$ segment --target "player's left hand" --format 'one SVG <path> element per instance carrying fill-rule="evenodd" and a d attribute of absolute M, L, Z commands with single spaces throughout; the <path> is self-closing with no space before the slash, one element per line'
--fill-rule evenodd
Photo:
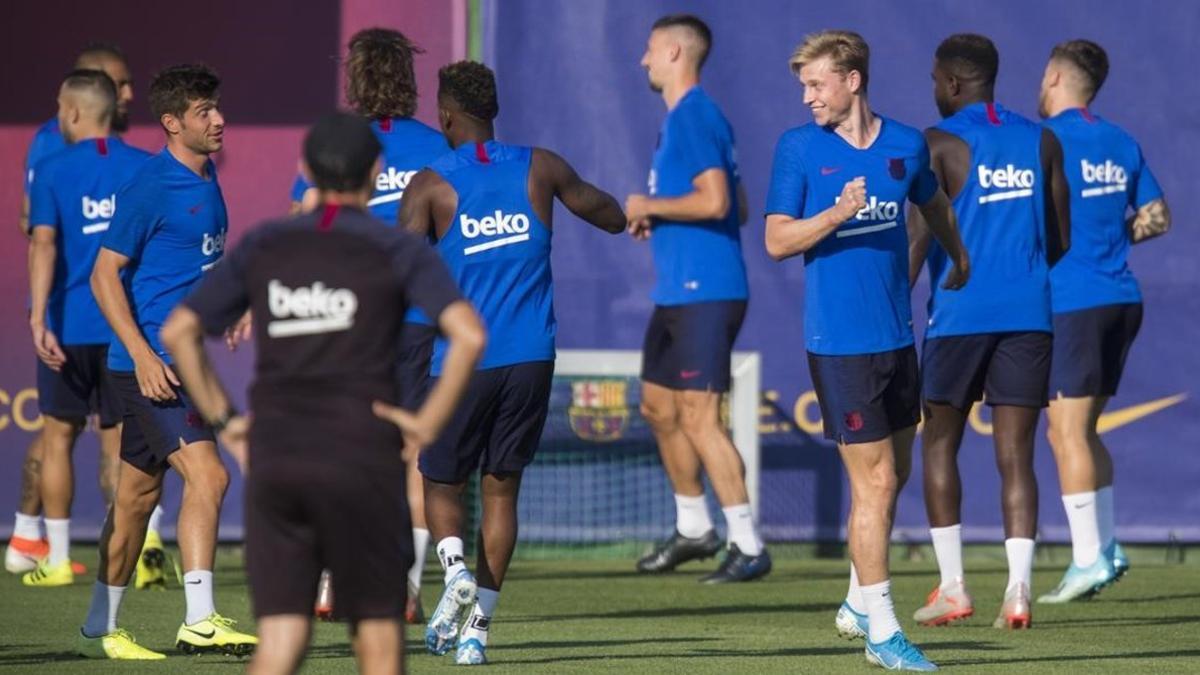
<path fill-rule="evenodd" d="M 66 361 L 66 356 L 61 347 L 55 334 L 43 324 L 36 324 L 31 327 L 35 349 L 38 357 L 47 367 L 56 372 L 61 370 Z"/>
<path fill-rule="evenodd" d="M 948 290 L 957 290 L 962 288 L 967 282 L 970 276 L 970 264 L 968 255 L 964 249 L 956 260 L 954 265 L 942 285 L 942 288 Z"/>
<path fill-rule="evenodd" d="M 247 476 L 248 464 L 248 434 L 250 426 L 250 420 L 245 415 L 238 415 L 229 419 L 224 428 L 219 435 L 219 439 L 222 444 L 238 464 L 243 477 Z"/>
<path fill-rule="evenodd" d="M 402 432 L 406 446 L 426 447 L 435 440 L 435 434 L 428 426 L 426 422 L 417 415 L 407 410 L 379 401 L 374 401 L 372 408 L 374 414 L 381 419 L 395 424 Z"/>
<path fill-rule="evenodd" d="M 644 241 L 650 238 L 651 234 L 651 220 L 647 218 L 629 223 L 627 230 L 632 237 L 638 241 Z"/>
<path fill-rule="evenodd" d="M 236 351 L 240 343 L 247 342 L 252 338 L 252 314 L 250 310 L 247 310 L 236 324 L 227 329 L 224 336 L 227 347 L 231 352 Z"/>
<path fill-rule="evenodd" d="M 653 216 L 650 212 L 650 197 L 640 194 L 632 194 L 627 197 L 625 204 L 625 209 L 626 219 L 631 225 L 640 221 L 648 221 Z"/>

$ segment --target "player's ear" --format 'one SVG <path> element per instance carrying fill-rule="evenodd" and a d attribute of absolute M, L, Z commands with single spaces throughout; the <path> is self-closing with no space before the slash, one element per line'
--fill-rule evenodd
<path fill-rule="evenodd" d="M 861 93 L 861 86 L 862 82 L 861 73 L 857 70 L 850 70 L 846 75 L 847 86 L 848 86 L 852 93 L 858 94 Z"/>
<path fill-rule="evenodd" d="M 160 116 L 160 123 L 170 136 L 181 132 L 181 124 L 179 119 L 174 114 L 166 113 Z"/>

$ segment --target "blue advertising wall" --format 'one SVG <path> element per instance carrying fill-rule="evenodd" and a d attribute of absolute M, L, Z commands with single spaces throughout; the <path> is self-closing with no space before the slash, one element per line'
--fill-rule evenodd
<path fill-rule="evenodd" d="M 1003 3 L 937 1 L 808 3 L 773 0 L 722 2 L 483 0 L 484 60 L 497 71 L 501 106 L 497 134 L 505 141 L 549 147 L 567 158 L 582 175 L 620 198 L 645 189 L 650 160 L 665 108 L 660 97 L 649 90 L 639 63 L 651 23 L 662 14 L 683 11 L 699 14 L 714 29 L 714 44 L 702 82 L 723 108 L 737 133 L 739 161 L 753 216 L 741 236 L 751 282 L 750 310 L 736 348 L 761 352 L 764 359 L 762 523 L 769 538 L 838 538 L 848 499 L 835 449 L 823 439 L 802 343 L 803 262 L 774 263 L 764 252 L 762 212 L 774 143 L 782 131 L 811 120 L 786 60 L 804 34 L 829 27 L 859 31 L 871 45 L 870 104 L 882 113 L 923 129 L 937 121 L 929 76 L 933 52 L 943 38 L 955 32 L 980 32 L 995 40 L 1001 55 L 997 100 L 1026 115 L 1035 115 L 1039 82 L 1052 45 L 1076 36 L 1096 40 L 1108 49 L 1113 69 L 1093 109 L 1128 129 L 1139 141 L 1173 208 L 1176 228 L 1165 238 L 1136 247 L 1130 260 L 1145 293 L 1146 319 L 1130 358 L 1120 394 L 1111 402 L 1102 437 L 1115 455 L 1118 535 L 1133 541 L 1200 540 L 1200 426 L 1195 377 L 1200 374 L 1193 344 L 1200 335 L 1199 273 L 1193 262 L 1199 239 L 1188 204 L 1200 131 L 1200 91 L 1190 70 L 1200 61 L 1200 4 L 1182 1 L 1138 3 L 1016 0 Z M 649 295 L 654 275 L 648 246 L 592 230 L 563 212 L 557 215 L 554 262 L 561 347 L 638 349 L 652 307 Z M 964 485 L 963 523 L 968 540 L 1002 539 L 998 479 L 992 454 L 988 410 L 976 408 L 960 456 Z M 1038 437 L 1042 539 L 1063 540 L 1068 536 L 1053 460 L 1043 434 Z M 926 539 L 918 448 L 914 474 L 898 505 L 897 537 Z M 915 326 L 924 325 L 925 280 L 914 292 Z"/>

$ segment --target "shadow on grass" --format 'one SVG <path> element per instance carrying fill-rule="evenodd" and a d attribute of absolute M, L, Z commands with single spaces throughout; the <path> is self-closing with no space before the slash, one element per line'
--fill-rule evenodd
<path fill-rule="evenodd" d="M 1095 603 L 1118 603 L 1122 604 L 1139 603 L 1165 602 L 1200 598 L 1200 593 L 1183 593 L 1172 595 L 1147 596 L 1127 598 L 1116 598 L 1109 595 L 1102 595 L 1091 601 Z"/>
<path fill-rule="evenodd" d="M 1050 656 L 1005 659 L 987 658 L 974 658 L 937 660 L 938 666 L 985 665 L 992 665 L 1038 663 L 1048 663 L 1068 661 L 1084 661 L 1134 659 L 1186 658 L 1200 656 L 1200 648 L 1190 650 L 1152 651 L 1105 654 L 1090 654 L 1083 656 L 1076 654 L 1066 654 Z"/>
<path fill-rule="evenodd" d="M 20 646 L 3 646 L 0 651 L 13 653 L 0 653 L 0 668 L 7 667 L 41 665 L 50 663 L 70 661 L 80 661 L 85 660 L 73 651 L 39 652 L 19 652 Z"/>
<path fill-rule="evenodd" d="M 845 646 L 843 647 L 799 647 L 768 650 L 752 649 L 697 648 L 682 652 L 646 654 L 595 654 L 519 659 L 502 659 L 494 662 L 498 665 L 541 664 L 576 662 L 636 660 L 647 662 L 664 659 L 704 659 L 728 657 L 743 659 L 772 658 L 784 657 L 861 656 L 863 652 L 862 647 Z M 944 643 L 947 649 L 993 650 L 1004 649 L 987 643 L 969 642 Z M 615 641 L 611 644 L 624 644 L 624 641 Z"/>
<path fill-rule="evenodd" d="M 541 615 L 504 618 L 505 623 L 547 622 L 569 620 L 614 619 L 647 619 L 702 615 L 708 617 L 743 614 L 781 614 L 827 612 L 833 615 L 837 610 L 837 603 L 809 603 L 805 604 L 774 605 L 750 604 L 706 606 L 696 607 L 661 607 L 603 612 L 551 615 Z"/>
<path fill-rule="evenodd" d="M 1196 615 L 1188 616 L 1134 617 L 1106 617 L 1082 618 L 1042 621 L 1037 621 L 1035 625 L 1040 626 L 1054 626 L 1062 628 L 1085 627 L 1131 627 L 1165 625 L 1174 625 L 1200 623 L 1200 616 Z"/>

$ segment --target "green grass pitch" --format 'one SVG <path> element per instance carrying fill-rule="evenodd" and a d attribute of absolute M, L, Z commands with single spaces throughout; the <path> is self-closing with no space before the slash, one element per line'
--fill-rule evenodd
<path fill-rule="evenodd" d="M 831 623 L 845 590 L 846 564 L 842 561 L 783 559 L 767 580 L 748 584 L 706 588 L 695 580 L 713 565 L 695 563 L 667 576 L 647 577 L 632 573 L 632 561 L 515 561 L 492 630 L 488 673 L 877 673 L 864 659 L 862 643 L 839 640 Z M 991 628 L 1006 578 L 1002 559 L 968 560 L 968 582 L 976 600 L 976 617 L 949 628 L 919 628 L 909 619 L 937 578 L 931 562 L 897 562 L 893 578 L 898 613 L 910 637 L 945 671 L 967 673 L 1200 673 L 1200 565 L 1164 565 L 1161 555 L 1138 558 L 1129 576 L 1092 601 L 1055 607 L 1034 606 L 1034 629 L 1012 633 Z M 200 673 L 239 672 L 244 664 L 233 658 L 212 656 L 188 657 L 173 651 L 173 639 L 183 613 L 183 593 L 175 584 L 164 592 L 128 592 L 120 621 L 145 645 L 171 655 L 164 663 L 89 662 L 73 656 L 73 639 L 90 599 L 91 577 L 61 589 L 25 589 L 14 574 L 0 577 L 0 673 Z M 319 624 L 304 673 L 355 672 L 344 625 Z M 218 610 L 251 626 L 246 584 L 237 552 L 222 550 L 216 576 Z M 408 671 L 419 674 L 455 671 L 452 656 L 432 657 L 422 650 L 420 626 L 409 631 Z M 1067 559 L 1058 553 L 1059 561 L 1040 562 L 1035 572 L 1035 594 L 1054 586 Z M 429 573 L 423 594 L 426 610 L 431 609 L 441 584 Z M 94 568 L 95 548 L 77 548 L 74 557 Z"/>

